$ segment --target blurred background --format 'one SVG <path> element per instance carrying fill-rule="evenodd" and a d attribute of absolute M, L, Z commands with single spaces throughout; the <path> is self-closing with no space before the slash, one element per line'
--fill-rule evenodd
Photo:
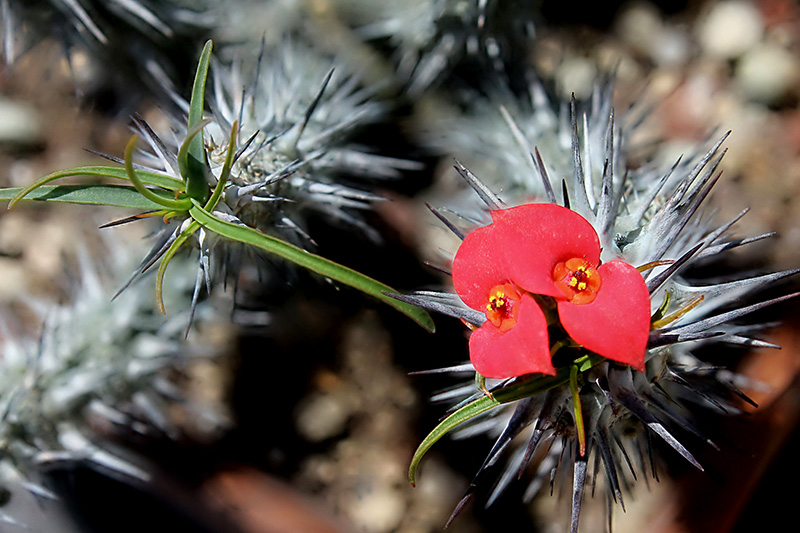
<path fill-rule="evenodd" d="M 184 392 L 201 403 L 215 403 L 227 420 L 213 431 L 186 431 L 179 436 L 122 434 L 89 424 L 98 436 L 154 476 L 150 483 L 138 483 L 89 461 L 52 462 L 46 469 L 47 484 L 61 500 L 44 502 L 23 492 L 14 494 L 2 509 L 34 531 L 138 531 L 155 526 L 183 531 L 410 533 L 440 531 L 493 443 L 486 439 L 441 440 L 423 462 L 416 489 L 407 483 L 407 465 L 417 445 L 443 414 L 445 405 L 430 403 L 429 396 L 454 384 L 451 377 L 409 376 L 409 372 L 455 364 L 467 358 L 463 326 L 455 320 L 436 316 L 438 332 L 430 336 L 404 317 L 356 295 L 298 272 L 289 279 L 244 279 L 235 291 L 217 291 L 211 301 L 219 317 L 194 328 L 188 342 L 214 350 L 214 356 L 182 369 L 179 382 Z M 653 105 L 637 134 L 642 146 L 656 145 L 667 161 L 707 139 L 711 131 L 731 131 L 722 179 L 710 201 L 719 219 L 729 219 L 748 205 L 752 209 L 738 229 L 750 236 L 774 230 L 778 236 L 730 255 L 730 268 L 749 272 L 800 267 L 800 6 L 794 0 L 756 0 L 661 2 L 597 2 L 585 7 L 545 1 L 489 4 L 489 13 L 513 18 L 517 8 L 535 23 L 534 43 L 513 60 L 533 69 L 545 85 L 562 98 L 589 96 L 594 79 L 612 69 L 616 75 L 614 98 L 619 110 L 635 101 Z M 693 450 L 707 471 L 695 472 L 670 450 L 659 450 L 659 483 L 636 483 L 625 513 L 615 508 L 614 531 L 749 531 L 783 523 L 797 490 L 800 400 L 797 305 L 789 301 L 755 317 L 782 322 L 763 336 L 784 349 L 710 355 L 753 381 L 746 392 L 760 407 L 730 418 L 712 415 L 703 423 L 722 451 L 697 443 Z M 168 105 L 161 91 L 147 91 L 148 79 L 121 59 L 114 63 L 76 45 L 66 56 L 59 34 L 40 38 L 0 71 L 0 184 L 19 187 L 55 170 L 99 161 L 84 148 L 119 156 L 130 136 L 129 115 L 135 111 L 158 125 Z M 368 217 L 384 238 L 380 245 L 312 218 L 307 221 L 320 253 L 403 290 L 442 286 L 441 275 L 421 262 L 422 239 L 436 223 L 422 202 L 444 180 L 453 180 L 451 161 L 425 150 L 407 133 L 426 118 L 419 110 L 449 97 L 454 85 L 443 84 L 416 94 L 410 90 L 377 137 L 389 153 L 423 161 L 424 167 L 378 188 L 393 201 L 379 204 Z M 100 241 L 119 239 L 139 243 L 153 228 L 134 226 L 97 230 L 99 224 L 130 214 L 111 209 L 25 205 L 0 215 L 0 303 L 22 333 L 35 337 L 41 326 L 25 309 L 26 300 L 66 302 L 74 296 L 74 272 L 80 262 L 77 242 L 101 259 L 109 253 Z M 543 532 L 568 530 L 568 498 L 540 496 L 530 505 L 521 504 L 522 482 L 487 510 L 477 497 L 452 524 L 448 531 L 474 533 L 514 529 Z M 298 13 L 336 52 L 358 58 L 365 52 L 379 80 L 383 68 L 393 68 L 384 51 L 394 46 L 389 38 L 351 48 L 347 30 L 362 25 L 354 2 L 318 0 L 305 2 L 251 2 L 253 12 Z M 208 29 L 180 35 L 182 45 L 164 49 L 177 92 L 186 95 L 201 42 L 215 32 Z M 586 498 L 581 531 L 604 531 L 604 500 Z M 253 316 L 268 316 L 254 325 L 230 322 L 232 306 Z M 174 407 L 166 411 L 185 429 L 187 413 Z M 2 1 L 6 21 L 13 3 Z"/>

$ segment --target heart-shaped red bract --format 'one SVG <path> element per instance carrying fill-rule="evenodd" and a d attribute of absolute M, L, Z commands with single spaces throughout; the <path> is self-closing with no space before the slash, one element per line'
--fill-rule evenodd
<path fill-rule="evenodd" d="M 470 339 L 470 358 L 477 372 L 488 378 L 508 378 L 530 373 L 556 374 L 551 359 L 546 308 L 554 302 L 561 325 L 573 341 L 590 351 L 612 360 L 630 365 L 639 370 L 644 370 L 644 358 L 650 327 L 650 296 L 643 278 L 637 269 L 620 259 L 600 265 L 600 245 L 597 233 L 588 221 L 570 209 L 552 204 L 527 204 L 516 207 L 492 211 L 492 223 L 467 234 L 453 261 L 453 280 L 456 291 L 465 304 L 492 317 L 473 333 Z M 499 327 L 497 300 L 498 286 L 513 289 L 514 321 L 506 321 Z"/>

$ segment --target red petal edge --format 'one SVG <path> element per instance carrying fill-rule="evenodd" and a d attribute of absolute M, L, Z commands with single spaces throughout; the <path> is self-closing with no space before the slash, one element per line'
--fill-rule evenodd
<path fill-rule="evenodd" d="M 588 221 L 572 210 L 553 204 L 526 204 L 516 207 L 492 212 L 497 242 L 502 243 L 509 276 L 514 283 L 532 293 L 563 298 L 563 294 L 555 285 L 552 278 L 554 269 L 558 263 L 574 258 L 581 258 L 594 265 L 599 264 L 600 254 L 599 239 L 595 230 Z"/>
<path fill-rule="evenodd" d="M 496 226 L 492 224 L 474 230 L 468 234 L 460 246 L 453 261 L 452 277 L 456 292 L 465 304 L 474 309 L 485 312 L 485 307 L 488 302 L 489 292 L 495 286 L 510 282 L 503 255 L 499 253 Z"/>
<path fill-rule="evenodd" d="M 650 296 L 641 273 L 634 267 L 623 261 L 612 261 L 599 266 L 598 271 L 602 278 L 602 286 L 596 298 L 591 304 L 577 305 L 564 301 L 558 301 L 558 310 L 561 323 L 571 338 L 589 350 L 609 359 L 632 366 L 638 370 L 644 371 L 644 358 L 650 330 Z"/>
<path fill-rule="evenodd" d="M 477 229 L 468 234 L 459 248 L 453 262 L 453 280 L 456 291 L 465 303 L 474 309 L 483 310 L 487 301 L 489 290 L 496 285 L 511 282 L 532 293 L 547 295 L 559 298 L 564 296 L 552 281 L 553 270 L 558 263 L 574 258 L 582 258 L 594 265 L 598 265 L 600 254 L 599 239 L 593 227 L 582 216 L 564 207 L 552 204 L 526 204 L 517 207 L 492 211 L 492 224 Z"/>
<path fill-rule="evenodd" d="M 511 329 L 503 333 L 488 321 L 471 334 L 469 341 L 470 359 L 477 372 L 485 377 L 502 379 L 533 373 L 556 374 L 551 361 L 546 319 L 535 300 L 530 295 L 524 294 L 521 299 L 517 324 Z"/>

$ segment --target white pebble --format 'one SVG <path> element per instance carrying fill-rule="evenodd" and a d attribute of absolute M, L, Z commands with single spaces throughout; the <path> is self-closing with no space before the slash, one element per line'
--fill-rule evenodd
<path fill-rule="evenodd" d="M 753 3 L 735 0 L 716 3 L 710 10 L 704 20 L 700 22 L 697 28 L 697 38 L 706 53 L 721 59 L 732 59 L 740 56 L 758 43 L 764 33 L 764 24 L 760 13 Z"/>
<path fill-rule="evenodd" d="M 616 24 L 616 32 L 624 42 L 633 48 L 639 53 L 648 57 L 660 66 L 667 67 L 684 65 L 688 60 L 690 52 L 690 44 L 688 36 L 680 29 L 664 23 L 662 14 L 653 6 L 649 4 L 633 4 L 621 14 Z"/>
<path fill-rule="evenodd" d="M 555 73 L 556 86 L 559 93 L 563 97 L 567 98 L 574 93 L 577 99 L 586 98 L 591 95 L 594 83 L 597 78 L 597 68 L 594 62 L 586 58 L 577 58 L 573 57 L 565 60 L 559 65 Z"/>
<path fill-rule="evenodd" d="M 0 143 L 6 143 L 20 145 L 33 145 L 42 141 L 41 131 L 37 114 L 34 108 L 27 105 L 4 98 L 0 98 Z"/>
<path fill-rule="evenodd" d="M 366 531 L 377 533 L 388 533 L 396 529 L 402 521 L 406 508 L 406 504 L 399 491 L 385 486 L 377 486 L 353 501 L 348 511 L 351 520 Z"/>
<path fill-rule="evenodd" d="M 761 44 L 751 50 L 744 55 L 737 66 L 735 76 L 738 85 L 746 96 L 754 100 L 768 104 L 777 102 L 786 95 L 800 79 L 800 66 L 796 57 L 789 51 L 776 45 L 770 44 Z"/>
<path fill-rule="evenodd" d="M 616 32 L 625 43 L 640 53 L 649 56 L 651 55 L 653 35 L 660 33 L 663 27 L 661 15 L 654 5 L 637 3 L 625 8 L 618 18 L 616 24 Z"/>
<path fill-rule="evenodd" d="M 307 399 L 300 405 L 296 414 L 296 425 L 299 433 L 312 442 L 318 442 L 334 436 L 343 431 L 350 414 L 341 397 L 337 397 L 331 394 L 318 394 Z"/>

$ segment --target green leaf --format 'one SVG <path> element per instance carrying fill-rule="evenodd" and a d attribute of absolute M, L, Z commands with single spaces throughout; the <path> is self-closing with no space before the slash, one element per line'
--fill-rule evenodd
<path fill-rule="evenodd" d="M 556 387 L 560 386 L 569 381 L 571 366 L 558 368 L 556 375 L 536 375 L 526 379 L 515 380 L 512 384 L 492 390 L 492 398 L 485 395 L 460 408 L 448 416 L 429 433 L 421 443 L 413 456 L 409 469 L 409 479 L 412 485 L 416 485 L 416 472 L 420 462 L 429 449 L 446 434 L 462 424 L 500 405 L 536 395 Z M 597 358 L 598 363 L 604 358 Z"/>
<path fill-rule="evenodd" d="M 189 199 L 185 197 L 181 198 L 164 198 L 156 194 L 153 190 L 149 189 L 139 180 L 133 167 L 132 156 L 138 138 L 135 134 L 130 140 L 125 150 L 124 158 L 125 170 L 130 181 L 139 193 L 145 198 L 155 203 L 174 211 L 186 211 L 191 207 L 191 203 Z"/>
<path fill-rule="evenodd" d="M 213 121 L 209 117 L 202 120 L 187 131 L 186 135 L 178 150 L 177 159 L 180 170 L 182 174 L 187 180 L 187 191 L 189 187 L 188 173 L 193 171 L 194 167 L 192 161 L 195 161 L 191 153 L 195 139 L 202 139 L 202 132 L 205 127 Z M 202 177 L 196 179 L 191 183 L 203 183 L 202 189 L 198 184 L 198 192 L 201 188 L 204 194 L 204 198 L 208 196 L 208 181 L 206 177 L 207 166 L 204 164 L 196 167 L 202 172 Z M 201 198 L 198 198 L 199 201 L 206 201 Z"/>
<path fill-rule="evenodd" d="M 229 177 L 233 162 L 236 147 L 238 132 L 238 121 L 234 121 L 232 125 L 226 156 L 220 176 L 212 194 L 203 208 L 208 211 L 213 211 L 220 199 L 224 191 L 225 186 Z"/>
<path fill-rule="evenodd" d="M 183 160 L 179 160 L 181 174 L 186 182 L 186 191 L 189 196 L 201 202 L 205 202 L 208 198 L 209 190 L 206 174 L 208 170 L 202 132 L 191 139 L 187 153 L 187 157 Z M 199 60 L 193 85 L 189 108 L 187 131 L 191 131 L 202 122 L 203 116 L 205 96 L 205 90 L 209 67 L 210 57 L 213 46 L 213 41 L 209 40 L 205 44 Z"/>
<path fill-rule="evenodd" d="M 178 250 L 194 232 L 200 228 L 200 224 L 197 221 L 193 220 L 184 231 L 180 233 L 165 253 L 159 266 L 156 279 L 156 298 L 158 307 L 162 314 L 167 314 L 163 300 L 163 282 L 167 267 L 172 258 Z"/>
<path fill-rule="evenodd" d="M 429 331 L 434 331 L 435 327 L 429 314 L 418 307 L 397 300 L 383 293 L 395 293 L 394 289 L 376 280 L 351 269 L 304 250 L 274 237 L 269 236 L 255 229 L 221 220 L 208 213 L 196 200 L 192 200 L 195 206 L 188 211 L 192 217 L 209 230 L 236 241 L 251 245 L 290 261 L 307 269 L 344 284 L 350 286 L 370 295 L 402 312 Z"/>
<path fill-rule="evenodd" d="M 586 449 L 586 437 L 582 406 L 580 402 L 580 386 L 578 380 L 579 373 L 578 364 L 574 363 L 570 367 L 569 385 L 571 393 L 573 406 L 573 416 L 579 444 L 580 455 L 585 457 Z"/>
<path fill-rule="evenodd" d="M 94 205 L 102 205 L 135 209 L 140 210 L 159 210 L 164 208 L 143 197 L 134 187 L 120 185 L 94 184 L 92 185 L 48 185 L 42 186 L 26 194 L 23 199 L 29 200 Z M 0 201 L 11 200 L 18 197 L 24 190 L 20 188 L 10 188 L 8 189 L 0 189 Z M 154 194 L 170 199 L 172 195 L 168 191 L 154 190 Z"/>
<path fill-rule="evenodd" d="M 408 474 L 410 483 L 416 487 L 416 474 L 420 461 L 431 447 L 446 434 L 463 423 L 502 404 L 496 400 L 484 395 L 480 398 L 457 410 L 447 417 L 430 432 L 420 444 L 415 452 L 410 465 Z"/>
<path fill-rule="evenodd" d="M 59 179 L 75 176 L 92 176 L 114 178 L 130 181 L 125 168 L 104 166 L 82 166 L 55 172 L 45 176 L 27 187 L 22 189 L 13 189 L 18 191 L 10 200 L 9 209 L 15 205 L 18 201 L 26 197 L 33 191 L 49 183 Z M 182 181 L 167 175 L 137 169 L 133 171 L 142 183 L 157 186 L 174 192 L 181 191 L 185 185 Z"/>

